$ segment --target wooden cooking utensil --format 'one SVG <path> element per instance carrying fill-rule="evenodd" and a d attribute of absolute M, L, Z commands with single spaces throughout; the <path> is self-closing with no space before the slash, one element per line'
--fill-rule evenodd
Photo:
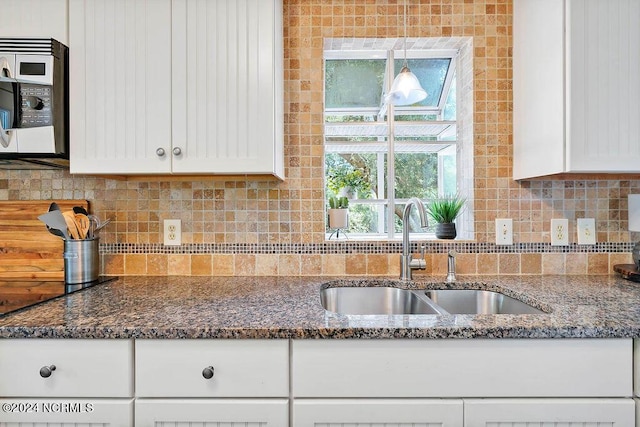
<path fill-rule="evenodd" d="M 73 211 L 67 211 L 63 212 L 63 214 L 67 227 L 67 228 L 72 239 L 80 239 L 80 234 L 78 229 Z"/>
<path fill-rule="evenodd" d="M 85 239 L 87 238 L 90 226 L 90 221 L 86 214 L 79 213 L 75 213 L 74 216 L 75 223 L 79 233 L 80 239 Z"/>

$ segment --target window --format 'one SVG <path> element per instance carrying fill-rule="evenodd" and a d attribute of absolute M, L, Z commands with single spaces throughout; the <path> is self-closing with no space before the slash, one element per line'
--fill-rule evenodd
<path fill-rule="evenodd" d="M 424 200 L 439 195 L 459 193 L 457 147 L 458 124 L 457 113 L 457 68 L 459 49 L 424 49 L 407 51 L 408 66 L 417 77 L 428 94 L 426 99 L 414 105 L 401 107 L 384 105 L 384 95 L 402 66 L 404 55 L 402 51 L 375 49 L 333 49 L 325 49 L 325 101 L 324 110 L 325 126 L 325 189 L 327 197 L 344 195 L 351 199 L 349 205 L 349 237 L 398 238 L 402 230 L 401 217 L 405 202 L 413 196 Z M 425 233 L 418 227 L 417 214 L 411 226 L 412 231 Z M 425 238 L 432 230 L 426 230 Z"/>

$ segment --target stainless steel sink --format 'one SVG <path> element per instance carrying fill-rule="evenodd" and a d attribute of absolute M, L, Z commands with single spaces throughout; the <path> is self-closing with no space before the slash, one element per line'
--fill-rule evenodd
<path fill-rule="evenodd" d="M 321 289 L 320 295 L 323 308 L 330 312 L 351 315 L 399 315 L 438 314 L 442 315 L 455 314 L 544 314 L 544 311 L 511 297 L 497 292 L 482 290 L 450 289 L 444 290 L 408 290 L 391 287 L 372 286 L 366 287 L 334 287 Z"/>
<path fill-rule="evenodd" d="M 359 315 L 428 314 L 438 314 L 437 310 L 430 306 L 428 302 L 412 291 L 389 287 L 337 287 L 321 289 L 321 304 L 328 311 L 343 314 Z"/>
<path fill-rule="evenodd" d="M 425 293 L 434 303 L 451 314 L 544 314 L 544 312 L 530 305 L 518 300 L 500 293 L 486 290 L 427 290 Z"/>

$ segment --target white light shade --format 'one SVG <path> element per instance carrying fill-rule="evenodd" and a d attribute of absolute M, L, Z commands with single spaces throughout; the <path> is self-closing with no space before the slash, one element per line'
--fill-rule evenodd
<path fill-rule="evenodd" d="M 640 231 L 640 194 L 629 194 L 628 197 L 628 227 L 630 231 Z"/>
<path fill-rule="evenodd" d="M 389 93 L 385 98 L 386 103 L 400 106 L 411 105 L 424 100 L 427 96 L 426 91 L 421 86 L 417 78 L 410 70 L 407 66 L 403 66 L 400 72 L 395 78 Z"/>

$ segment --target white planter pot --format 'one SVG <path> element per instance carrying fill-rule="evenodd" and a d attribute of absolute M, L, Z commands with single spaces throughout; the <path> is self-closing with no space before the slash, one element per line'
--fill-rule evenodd
<path fill-rule="evenodd" d="M 351 187 L 343 187 L 338 193 L 338 197 L 345 197 L 350 200 L 354 200 L 358 198 L 358 195 L 357 190 Z"/>
<path fill-rule="evenodd" d="M 348 228 L 348 209 L 328 209 L 329 223 L 329 228 L 334 229 L 344 229 Z"/>

